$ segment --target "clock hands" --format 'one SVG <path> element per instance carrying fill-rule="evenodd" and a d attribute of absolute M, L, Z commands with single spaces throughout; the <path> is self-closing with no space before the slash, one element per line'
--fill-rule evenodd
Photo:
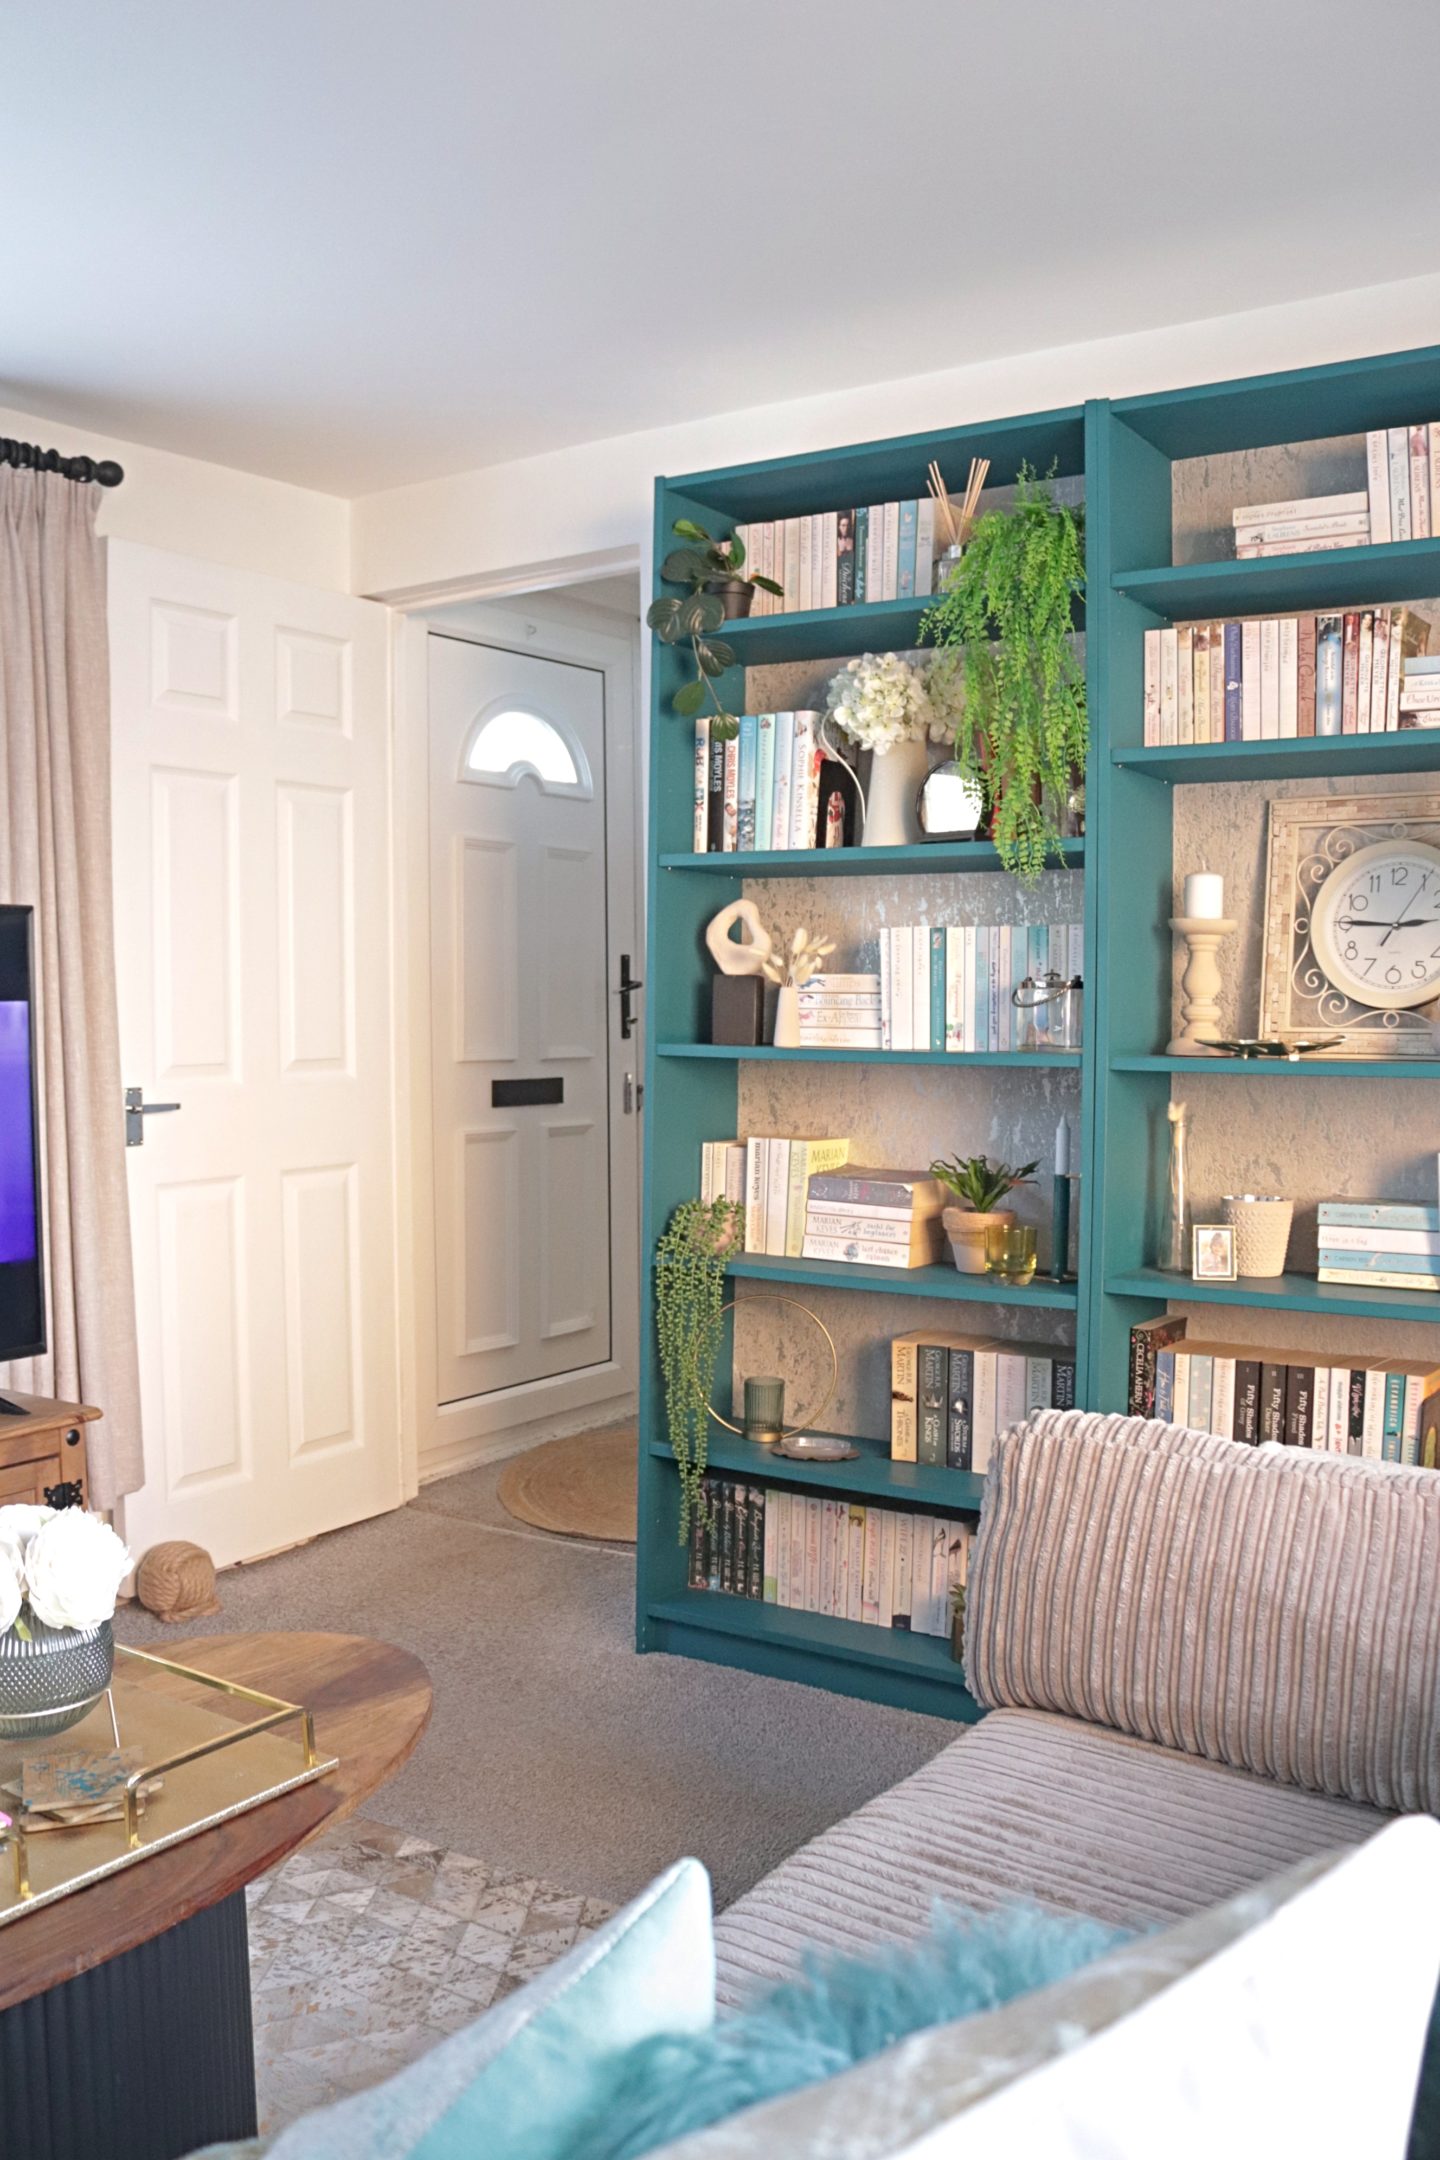
<path fill-rule="evenodd" d="M 1372 917 L 1341 916 L 1337 920 L 1337 927 L 1343 930 L 1383 928 L 1384 934 L 1380 940 L 1381 945 L 1387 942 L 1390 936 L 1399 929 L 1419 926 L 1434 927 L 1440 918 L 1432 917 L 1416 917 L 1400 919 L 1393 923 L 1382 925 Z"/>

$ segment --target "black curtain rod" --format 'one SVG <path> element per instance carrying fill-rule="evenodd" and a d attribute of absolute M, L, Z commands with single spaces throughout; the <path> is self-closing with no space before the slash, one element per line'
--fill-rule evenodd
<path fill-rule="evenodd" d="M 85 455 L 67 456 L 53 449 L 43 450 L 35 445 L 0 437 L 0 463 L 18 468 L 53 473 L 74 481 L 96 483 L 107 488 L 118 486 L 124 479 L 123 467 L 111 460 L 97 461 Z"/>

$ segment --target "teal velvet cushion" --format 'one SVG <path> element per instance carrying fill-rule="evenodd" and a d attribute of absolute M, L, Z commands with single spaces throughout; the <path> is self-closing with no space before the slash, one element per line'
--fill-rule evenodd
<path fill-rule="evenodd" d="M 930 1933 L 916 1942 L 886 1947 L 865 1957 L 827 1955 L 808 1958 L 801 1977 L 773 1989 L 741 2012 L 704 2031 L 655 2037 L 632 2048 L 603 2115 L 572 2146 L 570 2160 L 632 2160 L 764 2101 L 822 2083 L 922 2029 L 994 2009 L 1072 1973 L 1129 1939 L 1124 1933 L 1087 1918 L 1052 1914 L 1018 1903 L 985 1914 L 936 1907 Z"/>
<path fill-rule="evenodd" d="M 714 2019 L 714 1958 L 709 1877 L 698 1861 L 683 1860 L 662 1875 L 638 1898 L 525 1987 L 384 2084 L 296 2121 L 268 2145 L 215 2146 L 193 2160 L 246 2160 L 262 2151 L 273 2160 L 537 2160 L 568 2160 L 596 2118 L 604 2118 L 632 2048 L 653 2037 L 696 2035 Z"/>

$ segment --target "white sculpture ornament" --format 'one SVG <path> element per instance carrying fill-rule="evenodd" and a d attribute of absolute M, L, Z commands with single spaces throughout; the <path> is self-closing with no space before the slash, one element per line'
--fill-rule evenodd
<path fill-rule="evenodd" d="M 749 899 L 740 899 L 723 908 L 709 923 L 705 935 L 707 950 L 721 973 L 734 977 L 763 975 L 773 951 L 773 939 L 762 923 L 756 903 Z M 731 931 L 738 923 L 741 933 L 738 939 L 731 937 Z"/>

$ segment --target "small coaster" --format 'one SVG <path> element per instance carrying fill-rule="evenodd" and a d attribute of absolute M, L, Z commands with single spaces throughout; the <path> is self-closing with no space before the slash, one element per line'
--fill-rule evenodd
<path fill-rule="evenodd" d="M 797 1460 L 806 1460 L 826 1463 L 852 1460 L 860 1456 L 860 1449 L 847 1440 L 838 1436 L 801 1434 L 789 1434 L 772 1450 L 776 1455 Z"/>

